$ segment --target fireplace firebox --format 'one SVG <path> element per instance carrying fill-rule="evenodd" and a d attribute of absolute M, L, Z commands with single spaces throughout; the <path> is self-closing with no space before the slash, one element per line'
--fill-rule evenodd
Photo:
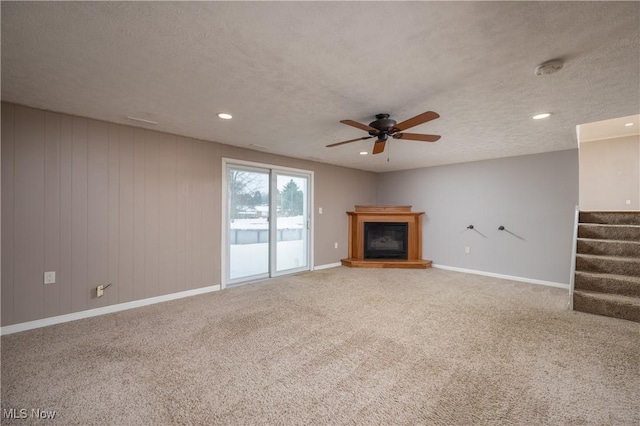
<path fill-rule="evenodd" d="M 364 222 L 364 259 L 407 259 L 407 223 L 397 222 Z"/>

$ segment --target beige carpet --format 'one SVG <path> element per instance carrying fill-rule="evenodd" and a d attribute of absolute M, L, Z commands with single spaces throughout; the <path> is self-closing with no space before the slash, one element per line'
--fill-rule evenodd
<path fill-rule="evenodd" d="M 264 282 L 124 312 L 2 337 L 2 408 L 57 410 L 55 421 L 3 420 L 3 424 L 119 425 L 164 424 L 292 424 L 567 425 L 573 424 L 640 425 L 640 326 L 635 322 L 567 311 L 568 291 L 440 270 L 377 270 L 340 267 Z"/>

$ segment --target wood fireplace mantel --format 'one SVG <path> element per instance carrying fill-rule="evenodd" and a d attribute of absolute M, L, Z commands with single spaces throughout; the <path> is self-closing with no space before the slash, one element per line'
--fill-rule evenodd
<path fill-rule="evenodd" d="M 431 267 L 432 261 L 422 259 L 422 216 L 425 212 L 411 212 L 411 206 L 391 206 L 387 205 L 375 206 L 356 205 L 354 211 L 347 212 L 349 219 L 349 229 L 348 258 L 341 260 L 342 265 L 352 267 L 383 268 L 402 268 L 425 269 Z M 407 259 L 364 259 L 364 222 L 384 222 L 407 223 Z"/>

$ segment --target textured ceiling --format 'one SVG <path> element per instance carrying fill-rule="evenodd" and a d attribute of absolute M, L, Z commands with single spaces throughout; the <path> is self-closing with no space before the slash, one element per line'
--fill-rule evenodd
<path fill-rule="evenodd" d="M 640 113 L 640 2 L 180 2 L 2 2 L 2 100 L 130 125 L 127 115 L 158 121 L 159 125 L 145 127 L 243 147 L 263 145 L 269 152 L 378 172 L 575 148 L 577 124 Z M 385 112 L 400 121 L 428 110 L 439 112 L 441 118 L 414 128 L 411 132 L 441 134 L 443 139 L 433 144 L 394 139 L 385 154 L 361 156 L 357 152 L 372 149 L 371 140 L 326 149 L 324 145 L 366 135 L 363 131 L 338 123 L 343 118 L 369 123 L 375 114 Z M 556 57 L 566 61 L 562 71 L 549 76 L 534 76 L 535 65 Z M 547 120 L 531 121 L 532 114 L 549 111 L 554 114 Z M 234 120 L 222 121 L 215 116 L 221 110 L 233 114 Z"/>

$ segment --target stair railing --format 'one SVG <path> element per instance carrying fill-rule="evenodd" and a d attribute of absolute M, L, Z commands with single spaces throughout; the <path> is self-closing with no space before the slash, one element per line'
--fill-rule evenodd
<path fill-rule="evenodd" d="M 570 287 L 569 301 L 568 306 L 569 310 L 573 310 L 573 297 L 575 281 L 576 260 L 577 252 L 578 227 L 579 221 L 579 205 L 575 206 L 574 220 L 574 224 L 572 248 L 571 266 L 569 287 Z"/>

